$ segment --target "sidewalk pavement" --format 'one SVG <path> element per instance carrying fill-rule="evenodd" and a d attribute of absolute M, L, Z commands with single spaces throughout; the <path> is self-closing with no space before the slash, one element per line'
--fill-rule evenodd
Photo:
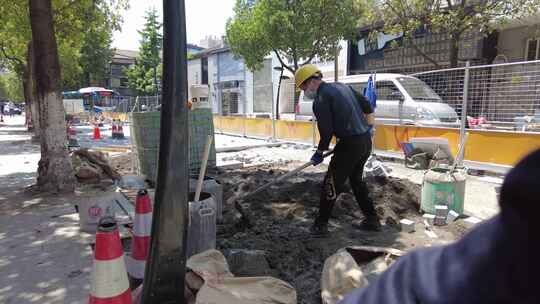
<path fill-rule="evenodd" d="M 33 196 L 24 192 L 24 188 L 35 183 L 35 174 L 40 156 L 39 145 L 30 142 L 30 135 L 24 130 L 24 116 L 5 117 L 6 122 L 0 125 L 0 271 L 0 303 L 11 304 L 37 303 L 42 304 L 65 303 L 87 303 L 93 252 L 88 244 L 93 240 L 93 235 L 79 232 L 78 215 L 74 213 L 73 203 L 79 199 L 74 195 L 60 196 Z M 502 180 L 490 178 L 467 177 L 465 208 L 468 214 L 485 219 L 497 213 L 498 209 L 493 188 Z M 218 160 L 225 158 L 251 160 L 252 165 L 257 162 L 274 162 L 278 161 L 307 162 L 313 152 L 311 147 L 288 144 L 279 147 L 259 148 L 237 152 L 218 154 Z M 218 147 L 225 147 L 261 144 L 266 142 L 222 135 L 217 135 L 216 142 Z M 392 174 L 397 177 L 409 179 L 421 184 L 423 172 L 408 169 L 397 163 L 386 163 L 394 170 Z"/>

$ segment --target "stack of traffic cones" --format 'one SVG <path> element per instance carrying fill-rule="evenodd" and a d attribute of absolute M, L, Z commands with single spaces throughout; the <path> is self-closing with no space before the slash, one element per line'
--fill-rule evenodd
<path fill-rule="evenodd" d="M 98 126 L 99 125 L 95 125 L 94 127 L 93 134 L 93 139 L 96 140 L 100 140 L 101 138 L 100 130 Z"/>
<path fill-rule="evenodd" d="M 91 287 L 89 300 L 88 304 L 103 304 L 107 303 L 114 304 L 131 304 L 132 300 L 130 288 L 125 266 L 123 250 L 116 222 L 113 217 L 105 217 L 100 220 L 96 236 L 94 259 L 94 263 L 91 278 Z"/>
<path fill-rule="evenodd" d="M 117 127 L 116 120 L 112 120 L 112 126 L 111 137 L 112 139 L 116 139 L 117 137 Z"/>
<path fill-rule="evenodd" d="M 126 138 L 124 136 L 123 125 L 122 121 L 118 120 L 117 121 L 117 139 L 122 139 Z"/>
<path fill-rule="evenodd" d="M 135 209 L 134 228 L 131 249 L 131 255 L 127 259 L 127 267 L 129 275 L 134 279 L 138 280 L 142 280 L 144 276 L 146 261 L 149 253 L 151 229 L 152 223 L 152 205 L 147 190 L 140 190 L 137 195 Z"/>

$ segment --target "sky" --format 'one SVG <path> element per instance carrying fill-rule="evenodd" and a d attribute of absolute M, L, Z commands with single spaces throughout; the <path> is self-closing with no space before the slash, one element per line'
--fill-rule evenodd
<path fill-rule="evenodd" d="M 222 36 L 225 32 L 225 25 L 228 18 L 233 16 L 233 8 L 236 0 L 185 0 L 186 10 L 187 42 L 197 44 L 207 35 Z M 123 13 L 124 20 L 121 32 L 115 32 L 113 39 L 113 47 L 120 49 L 134 50 L 138 50 L 140 37 L 137 31 L 143 27 L 145 11 L 153 7 L 157 10 L 161 18 L 162 16 L 162 0 L 130 0 L 130 10 Z"/>

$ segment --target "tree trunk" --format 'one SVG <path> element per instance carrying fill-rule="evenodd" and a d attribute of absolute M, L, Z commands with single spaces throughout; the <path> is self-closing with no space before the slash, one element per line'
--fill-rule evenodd
<path fill-rule="evenodd" d="M 450 41 L 450 55 L 449 53 L 450 68 L 453 68 L 458 67 L 459 44 L 460 37 L 461 35 L 457 33 L 453 33 L 455 34 L 451 34 Z"/>
<path fill-rule="evenodd" d="M 27 48 L 27 64 L 24 72 L 25 74 L 23 77 L 23 89 L 28 110 L 30 115 L 29 118 L 31 120 L 34 133 L 33 140 L 39 140 L 40 136 L 40 130 L 39 111 L 37 102 L 35 78 L 34 77 L 35 64 L 32 41 L 29 41 Z"/>
<path fill-rule="evenodd" d="M 38 173 L 37 184 L 41 191 L 60 192 L 73 192 L 75 184 L 75 178 L 66 143 L 66 127 L 65 116 L 60 89 L 60 67 L 56 39 L 54 33 L 51 4 L 51 0 L 29 0 L 30 20 L 33 40 L 34 76 L 36 87 L 37 102 L 39 110 L 40 129 L 41 157 L 38 166 Z"/>
<path fill-rule="evenodd" d="M 29 73 L 27 65 L 23 68 L 22 79 L 23 92 L 25 103 L 25 113 L 27 130 L 30 132 L 34 132 L 35 129 L 32 121 L 31 102 L 31 97 L 29 91 Z"/>

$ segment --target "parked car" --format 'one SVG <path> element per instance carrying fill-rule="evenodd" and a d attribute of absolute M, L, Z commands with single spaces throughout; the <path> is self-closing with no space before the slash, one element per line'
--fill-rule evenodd
<path fill-rule="evenodd" d="M 376 75 L 377 101 L 377 107 L 375 113 L 376 121 L 380 123 L 395 124 L 401 123 L 404 124 L 426 126 L 459 127 L 460 121 L 456 112 L 452 107 L 443 101 L 441 97 L 430 88 L 426 83 L 415 77 L 399 74 L 382 73 Z M 369 74 L 353 75 L 340 78 L 339 81 L 350 85 L 356 90 L 362 93 L 368 82 Z M 313 114 L 312 109 L 312 104 L 313 100 L 307 99 L 302 92 L 297 107 L 297 116 L 301 120 L 311 119 Z M 324 80 L 328 82 L 333 82 L 333 80 Z"/>

